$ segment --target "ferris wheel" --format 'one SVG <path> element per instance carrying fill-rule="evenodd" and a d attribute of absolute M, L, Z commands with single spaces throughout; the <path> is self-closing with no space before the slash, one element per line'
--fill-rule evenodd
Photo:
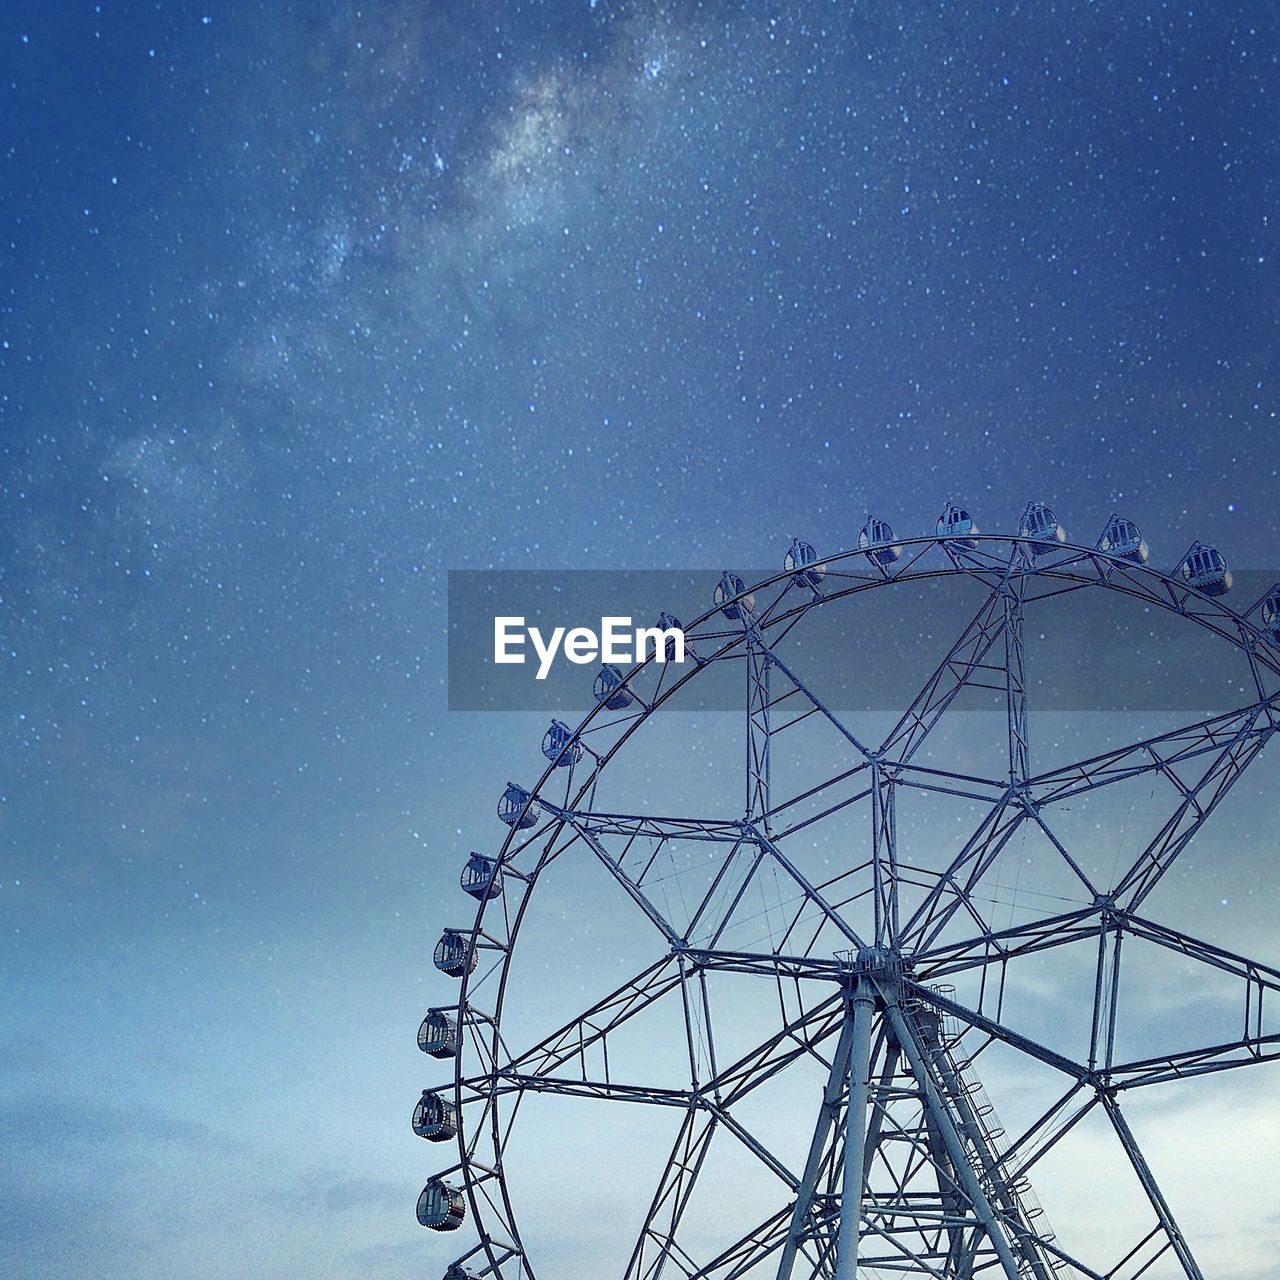
<path fill-rule="evenodd" d="M 1005 1276 L 1006 1280 L 1203 1280 L 1192 1232 L 1139 1132 L 1143 1098 L 1280 1056 L 1280 970 L 1199 936 L 1194 839 L 1280 725 L 1280 585 L 1241 612 L 1224 603 L 1232 578 L 1221 552 L 1196 541 L 1171 572 L 1156 571 L 1137 526 L 1113 515 L 1094 546 L 1074 545 L 1048 506 L 1029 503 L 1015 535 L 982 535 L 967 512 L 948 503 L 931 537 L 898 538 L 886 521 L 869 518 L 853 550 L 825 558 L 796 538 L 778 575 L 751 587 L 726 572 L 706 613 L 686 629 L 688 661 L 599 670 L 591 712 L 574 727 L 555 719 L 541 742 L 546 764 L 535 787 L 508 784 L 498 805 L 506 842 L 465 862 L 460 886 L 478 904 L 472 923 L 443 931 L 434 966 L 460 983 L 459 996 L 428 1011 L 417 1042 L 453 1076 L 424 1091 L 412 1117 L 415 1133 L 458 1153 L 425 1184 L 416 1210 L 423 1226 L 467 1239 L 445 1280 L 572 1274 L 605 1280 Z M 1185 669 L 1211 673 L 1199 696 L 1221 700 L 1211 713 L 1129 714 L 1118 736 L 1115 719 L 1070 703 L 1145 642 L 1150 683 L 1184 679 L 1163 657 L 1190 636 Z M 702 685 L 737 697 L 738 714 L 675 712 Z M 823 689 L 837 650 L 854 681 L 834 700 Z M 892 712 L 871 707 L 886 689 L 907 691 Z"/>

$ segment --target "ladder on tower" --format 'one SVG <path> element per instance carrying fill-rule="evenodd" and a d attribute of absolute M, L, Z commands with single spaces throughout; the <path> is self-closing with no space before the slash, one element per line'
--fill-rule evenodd
<path fill-rule="evenodd" d="M 1046 1247 L 1056 1239 L 1045 1212 L 1024 1169 L 1007 1167 L 1010 1145 L 1005 1127 L 1001 1124 L 994 1104 L 973 1068 L 972 1058 L 961 1053 L 961 1030 L 956 1020 L 920 1000 L 909 1000 L 903 1007 L 918 1033 L 936 1085 L 954 1113 L 970 1166 L 1007 1230 L 1023 1280 L 1057 1280 L 1069 1264 Z M 930 988 L 944 998 L 954 999 L 954 987 L 938 985 Z M 971 1254 L 977 1243 L 976 1239 L 967 1246 Z"/>

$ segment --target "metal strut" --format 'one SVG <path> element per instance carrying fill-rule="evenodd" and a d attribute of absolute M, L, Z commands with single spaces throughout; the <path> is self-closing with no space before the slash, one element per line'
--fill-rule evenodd
<path fill-rule="evenodd" d="M 936 1125 L 963 1193 L 996 1254 L 1007 1280 L 1021 1280 L 1018 1264 L 966 1154 L 963 1144 L 929 1070 L 925 1055 L 914 1032 L 905 1019 L 894 995 L 885 1002 L 885 1014 L 921 1091 L 926 1111 Z"/>
<path fill-rule="evenodd" d="M 748 718 L 747 731 L 747 759 L 746 820 L 760 822 L 767 834 L 771 831 L 770 800 L 771 770 L 770 761 L 771 713 L 770 672 L 772 656 L 761 640 L 757 629 L 753 623 L 748 629 L 746 638 L 747 698 Z"/>
<path fill-rule="evenodd" d="M 1102 1089 L 1100 1096 L 1104 1108 L 1146 1193 L 1162 1229 L 1180 1264 L 1189 1280 L 1204 1280 L 1203 1273 L 1192 1254 L 1168 1204 L 1158 1186 L 1113 1093 Z"/>
<path fill-rule="evenodd" d="M 811 1210 L 813 1198 L 822 1169 L 827 1140 L 838 1115 L 849 1077 L 851 1055 L 855 1034 L 855 1018 L 847 1008 L 824 1092 L 822 1104 L 801 1182 L 798 1188 L 787 1236 L 780 1257 L 777 1280 L 790 1280 L 800 1240 Z"/>
<path fill-rule="evenodd" d="M 875 1002 L 875 988 L 869 978 L 859 978 L 853 997 L 852 1032 L 848 1080 L 849 1096 L 845 1122 L 844 1161 L 834 1280 L 856 1280 L 866 1157 L 867 1112 L 869 1088 L 871 1027 Z"/>

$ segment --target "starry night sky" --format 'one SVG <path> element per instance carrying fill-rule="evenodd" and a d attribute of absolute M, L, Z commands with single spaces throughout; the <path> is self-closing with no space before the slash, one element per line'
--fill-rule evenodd
<path fill-rule="evenodd" d="M 446 712 L 444 653 L 447 568 L 746 567 L 778 563 L 794 533 L 829 551 L 850 546 L 869 510 L 923 534 L 948 498 L 968 505 L 984 529 L 1011 530 L 1028 498 L 1050 502 L 1074 537 L 1092 543 L 1112 509 L 1138 520 L 1164 568 L 1199 536 L 1248 569 L 1277 563 L 1277 320 L 1280 316 L 1280 16 L 1271 3 L 492 3 L 9 2 L 0 13 L 0 855 L 4 987 L 0 1255 L 22 1277 L 412 1276 L 452 1255 L 412 1220 L 425 1160 L 407 1117 L 425 1075 L 412 1039 L 423 1009 L 442 995 L 428 956 L 465 849 L 494 837 L 493 802 L 507 776 L 533 777 L 540 718 Z M 1274 824 L 1272 760 L 1248 787 L 1255 824 Z"/>

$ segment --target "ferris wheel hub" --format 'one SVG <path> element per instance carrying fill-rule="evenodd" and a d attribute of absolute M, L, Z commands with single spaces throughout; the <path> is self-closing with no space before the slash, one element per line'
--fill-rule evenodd
<path fill-rule="evenodd" d="M 837 957 L 843 972 L 856 977 L 867 977 L 890 982 L 899 982 L 909 970 L 909 966 L 900 949 L 895 946 L 867 945 L 859 948 L 838 952 Z"/>

